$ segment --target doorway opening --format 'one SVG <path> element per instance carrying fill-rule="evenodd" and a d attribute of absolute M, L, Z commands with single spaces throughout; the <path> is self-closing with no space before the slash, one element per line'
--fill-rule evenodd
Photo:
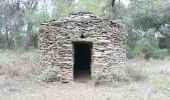
<path fill-rule="evenodd" d="M 82 41 L 74 41 L 73 43 L 72 41 L 74 53 L 74 80 L 77 80 L 81 82 L 84 82 L 90 79 L 91 77 L 91 64 L 92 48 L 93 44 L 92 42 Z"/>

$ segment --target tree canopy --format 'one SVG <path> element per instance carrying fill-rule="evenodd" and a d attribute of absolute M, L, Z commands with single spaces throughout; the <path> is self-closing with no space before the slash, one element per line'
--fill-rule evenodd
<path fill-rule="evenodd" d="M 169 0 L 130 0 L 130 4 L 124 5 L 123 0 L 42 0 L 41 2 L 38 0 L 0 0 L 0 48 L 14 49 L 22 47 L 27 50 L 30 48 L 37 48 L 37 39 L 38 29 L 43 22 L 53 19 L 57 19 L 62 18 L 68 16 L 69 13 L 77 11 L 89 11 L 94 13 L 100 16 L 104 16 L 113 19 L 118 20 L 125 25 L 125 32 L 127 36 L 127 53 L 128 57 L 134 57 L 137 55 L 142 55 L 146 58 L 155 55 L 155 52 L 164 52 L 167 50 L 161 51 L 160 47 L 169 48 L 170 39 L 170 4 Z M 159 40 L 155 38 L 155 33 L 163 34 L 164 38 Z M 151 50 L 152 47 L 155 50 Z"/>

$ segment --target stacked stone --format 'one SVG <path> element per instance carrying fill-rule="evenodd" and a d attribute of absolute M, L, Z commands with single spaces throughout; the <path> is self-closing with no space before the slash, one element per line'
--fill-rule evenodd
<path fill-rule="evenodd" d="M 91 68 L 92 78 L 97 78 L 99 74 L 101 75 L 105 75 L 105 79 L 109 81 L 112 80 L 112 76 L 107 73 L 112 71 L 116 68 L 124 67 L 125 65 L 126 56 L 125 43 L 125 36 L 123 32 L 123 27 L 117 21 L 106 19 L 108 18 L 100 18 L 92 13 L 88 12 L 77 12 L 79 13 L 74 13 L 70 14 L 70 16 L 64 19 L 54 20 L 52 20 L 47 23 L 42 23 L 42 27 L 40 29 L 38 39 L 40 58 L 40 62 L 42 67 L 42 71 L 48 67 L 55 69 L 56 73 L 55 79 L 58 81 L 63 82 L 69 82 L 74 79 L 73 78 L 73 68 L 74 58 L 73 56 L 74 54 L 72 42 L 75 41 L 89 41 L 93 42 L 92 57 L 92 63 Z"/>

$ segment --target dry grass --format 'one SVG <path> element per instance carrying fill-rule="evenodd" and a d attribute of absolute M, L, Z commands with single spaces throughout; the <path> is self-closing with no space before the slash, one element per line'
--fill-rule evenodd
<path fill-rule="evenodd" d="M 123 86 L 119 85 L 119 87 L 106 86 L 102 86 L 94 87 L 91 83 L 84 84 L 86 83 L 76 83 L 68 84 L 64 85 L 56 83 L 52 83 L 46 84 L 42 82 L 38 83 L 32 80 L 25 80 L 28 79 L 34 79 L 40 70 L 38 63 L 38 56 L 36 51 L 24 52 L 4 51 L 0 51 L 0 100 L 57 100 L 170 100 L 170 58 L 162 60 L 154 60 L 152 59 L 148 61 L 138 59 L 132 60 L 127 61 L 128 69 L 128 74 L 132 80 L 130 84 L 124 84 Z M 3 80 L 10 80 L 9 85 L 8 82 L 3 82 Z M 20 81 L 20 79 L 25 79 L 24 81 Z M 14 79 L 19 78 L 16 80 Z"/>
<path fill-rule="evenodd" d="M 163 60 L 154 60 L 152 59 L 148 61 L 136 59 L 134 60 L 129 60 L 128 63 L 129 68 L 128 69 L 130 70 L 132 78 L 135 80 L 141 80 L 145 79 L 145 81 L 151 82 L 151 83 L 154 87 L 157 90 L 166 91 L 170 91 L 170 58 L 167 58 Z"/>
<path fill-rule="evenodd" d="M 0 75 L 7 75 L 11 77 L 29 78 L 33 78 L 38 71 L 39 69 L 38 62 L 37 64 L 38 60 L 38 54 L 37 56 L 36 51 L 24 52 L 11 51 L 5 50 L 7 51 L 0 51 Z"/>
<path fill-rule="evenodd" d="M 8 50 L 4 51 L 0 50 L 0 75 L 6 75 L 12 77 L 18 77 L 27 79 L 34 78 L 40 70 L 40 66 L 38 64 L 38 55 L 36 51 L 34 51 L 36 50 L 27 52 L 21 51 L 10 51 Z M 139 59 L 129 60 L 127 62 L 128 69 L 127 70 L 128 74 L 127 74 L 129 78 L 133 81 L 138 81 L 149 80 L 151 81 L 152 77 L 153 79 L 155 75 L 159 77 L 159 75 L 164 75 L 166 78 L 166 75 L 170 75 L 170 58 L 167 58 L 163 60 L 154 60 L 152 59 L 148 61 L 143 60 Z"/>

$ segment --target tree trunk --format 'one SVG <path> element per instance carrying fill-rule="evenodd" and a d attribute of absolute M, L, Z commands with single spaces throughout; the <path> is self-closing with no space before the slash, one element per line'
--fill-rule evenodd
<path fill-rule="evenodd" d="M 17 38 L 17 22 L 16 18 L 13 18 L 11 22 L 10 33 L 10 48 L 17 48 L 18 47 Z"/>
<path fill-rule="evenodd" d="M 25 40 L 24 47 L 27 51 L 31 45 L 31 41 L 32 31 L 32 21 L 29 20 L 28 22 L 27 29 L 25 36 Z"/>
<path fill-rule="evenodd" d="M 111 15 L 111 19 L 115 19 L 116 15 L 115 12 L 116 14 L 115 2 L 117 0 L 112 0 L 111 3 L 111 9 L 112 9 L 111 13 L 112 11 Z"/>
<path fill-rule="evenodd" d="M 10 47 L 9 42 L 8 29 L 7 25 L 6 27 L 5 25 L 5 29 L 6 41 L 6 47 L 4 48 L 9 48 Z"/>
<path fill-rule="evenodd" d="M 8 34 L 9 30 L 8 32 L 8 26 L 7 22 L 4 23 L 6 23 L 5 26 L 5 31 L 6 39 L 6 43 L 5 48 L 9 48 L 10 47 L 10 43 Z M 5 19 L 7 21 L 8 20 L 6 16 Z"/>

